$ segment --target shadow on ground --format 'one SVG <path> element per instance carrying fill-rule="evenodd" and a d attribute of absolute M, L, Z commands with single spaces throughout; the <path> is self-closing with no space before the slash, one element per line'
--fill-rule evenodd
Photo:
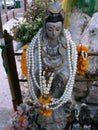
<path fill-rule="evenodd" d="M 7 125 L 11 123 L 11 119 L 10 110 L 9 109 L 4 107 L 5 108 L 1 107 L 3 108 L 0 108 L 0 130 L 4 130 L 2 129 L 7 126 Z"/>

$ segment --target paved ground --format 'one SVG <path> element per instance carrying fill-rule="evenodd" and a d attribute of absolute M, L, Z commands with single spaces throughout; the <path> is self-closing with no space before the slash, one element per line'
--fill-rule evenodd
<path fill-rule="evenodd" d="M 8 10 L 7 15 L 5 14 L 6 13 L 2 14 L 1 19 L 2 17 L 2 23 L 3 25 L 9 20 L 14 17 L 21 17 L 23 14 L 24 9 L 22 8 L 15 8 L 17 9 Z"/>

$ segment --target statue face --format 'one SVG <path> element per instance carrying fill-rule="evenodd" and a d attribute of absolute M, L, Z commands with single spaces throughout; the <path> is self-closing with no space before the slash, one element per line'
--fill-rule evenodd
<path fill-rule="evenodd" d="M 53 40 L 56 40 L 59 36 L 61 32 L 62 28 L 62 22 L 58 22 L 52 23 L 54 22 L 50 22 L 46 23 L 46 33 L 48 37 L 49 38 Z"/>

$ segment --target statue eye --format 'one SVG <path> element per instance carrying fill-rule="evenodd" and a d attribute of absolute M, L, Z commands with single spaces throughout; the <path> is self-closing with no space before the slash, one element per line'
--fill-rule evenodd
<path fill-rule="evenodd" d="M 50 27 L 47 28 L 48 31 L 52 31 L 52 28 Z"/>
<path fill-rule="evenodd" d="M 58 27 L 57 26 L 56 31 L 60 31 L 60 27 Z"/>

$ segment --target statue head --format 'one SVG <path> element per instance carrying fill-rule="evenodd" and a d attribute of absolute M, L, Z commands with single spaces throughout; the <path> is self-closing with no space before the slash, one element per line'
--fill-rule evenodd
<path fill-rule="evenodd" d="M 61 34 L 63 29 L 63 22 L 64 20 L 63 15 L 63 11 L 60 5 L 58 5 L 55 1 L 54 3 L 49 5 L 46 11 L 45 18 L 44 16 L 43 26 L 44 36 L 49 38 L 54 39 L 58 38 Z"/>

